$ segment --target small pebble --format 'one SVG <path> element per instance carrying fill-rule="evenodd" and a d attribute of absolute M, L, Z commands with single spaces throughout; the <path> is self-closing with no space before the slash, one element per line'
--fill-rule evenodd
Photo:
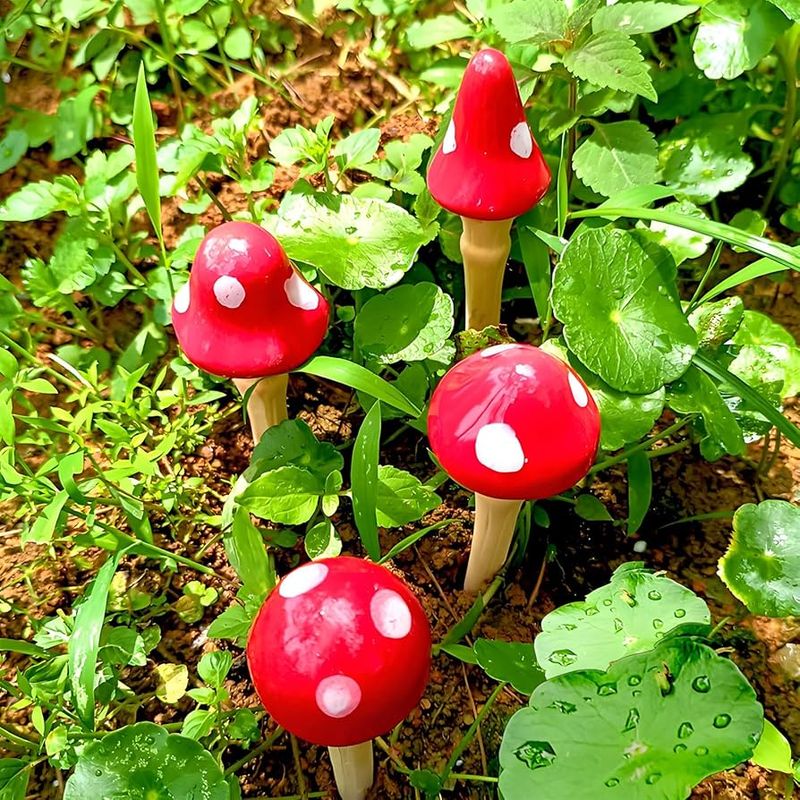
<path fill-rule="evenodd" d="M 647 542 L 644 540 L 639 540 L 634 543 L 633 547 L 633 551 L 640 554 L 645 552 L 647 549 Z"/>

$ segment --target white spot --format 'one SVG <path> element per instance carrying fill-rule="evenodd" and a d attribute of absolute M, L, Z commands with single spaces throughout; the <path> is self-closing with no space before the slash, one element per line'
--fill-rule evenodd
<path fill-rule="evenodd" d="M 530 378 L 534 377 L 535 372 L 532 366 L 525 364 L 517 364 L 515 367 L 515 372 L 521 376 Z"/>
<path fill-rule="evenodd" d="M 499 473 L 516 473 L 524 467 L 525 457 L 520 443 L 513 428 L 505 423 L 490 423 L 480 428 L 475 441 L 475 453 L 478 461 L 487 468 Z"/>
<path fill-rule="evenodd" d="M 227 308 L 234 309 L 239 307 L 245 301 L 245 290 L 241 283 L 235 278 L 231 276 L 222 276 L 215 281 L 213 288 L 214 294 L 219 304 Z"/>
<path fill-rule="evenodd" d="M 520 122 L 512 129 L 510 137 L 510 147 L 513 153 L 522 158 L 529 158 L 533 151 L 533 143 L 530 131 L 526 122 Z"/>
<path fill-rule="evenodd" d="M 322 712 L 330 717 L 338 719 L 348 716 L 358 707 L 362 695 L 360 687 L 356 681 L 348 676 L 342 675 L 335 675 L 323 679 L 319 684 L 316 690 L 315 697 L 317 705 Z"/>
<path fill-rule="evenodd" d="M 510 349 L 515 348 L 519 345 L 512 343 L 507 343 L 505 344 L 500 344 L 491 346 L 480 351 L 481 357 L 488 357 L 504 351 Z"/>
<path fill-rule="evenodd" d="M 397 592 L 387 589 L 380 589 L 373 597 L 370 603 L 370 615 L 374 625 L 384 637 L 392 639 L 402 639 L 411 631 L 412 621 L 411 613 L 405 601 Z"/>
<path fill-rule="evenodd" d="M 640 554 L 645 552 L 647 549 L 647 542 L 644 540 L 639 540 L 634 543 L 633 547 L 633 551 Z"/>
<path fill-rule="evenodd" d="M 284 283 L 284 290 L 290 304 L 303 310 L 315 310 L 319 304 L 319 294 L 295 271 Z"/>
<path fill-rule="evenodd" d="M 442 152 L 446 154 L 453 153 L 456 149 L 456 131 L 454 121 L 451 119 L 442 143 Z"/>
<path fill-rule="evenodd" d="M 587 391 L 579 379 L 570 371 L 568 374 L 568 380 L 572 395 L 577 405 L 583 408 L 587 406 L 589 401 L 589 397 Z"/>
<path fill-rule="evenodd" d="M 233 251 L 237 253 L 243 254 L 247 254 L 249 248 L 248 243 L 246 239 L 232 238 L 228 240 L 228 248 Z"/>
<path fill-rule="evenodd" d="M 312 590 L 324 581 L 328 573 L 328 568 L 325 564 L 314 562 L 302 566 L 285 576 L 279 583 L 279 593 L 282 598 L 293 598 Z"/>
<path fill-rule="evenodd" d="M 188 310 L 190 303 L 190 287 L 188 281 L 175 293 L 173 304 L 174 311 L 178 313 L 184 313 Z"/>

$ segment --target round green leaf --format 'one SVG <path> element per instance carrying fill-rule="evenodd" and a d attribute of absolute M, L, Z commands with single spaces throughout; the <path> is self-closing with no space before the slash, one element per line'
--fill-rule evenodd
<path fill-rule="evenodd" d="M 231 29 L 227 34 L 224 41 L 224 50 L 227 56 L 233 59 L 244 60 L 248 59 L 252 54 L 253 48 L 253 44 L 250 32 L 246 27 L 239 26 Z"/>
<path fill-rule="evenodd" d="M 758 504 L 745 504 L 738 509 L 733 518 L 733 536 L 728 550 L 719 562 L 719 574 L 733 594 L 743 602 L 751 613 L 771 617 L 783 617 L 800 615 L 800 508 L 782 500 L 766 500 Z"/>
<path fill-rule="evenodd" d="M 25 130 L 10 130 L 0 142 L 0 173 L 4 172 L 9 169 L 15 166 L 27 151 L 29 144 L 29 138 Z"/>
<path fill-rule="evenodd" d="M 552 798 L 613 798 L 617 800 L 684 800 L 696 784 L 709 775 L 735 766 L 750 756 L 763 728 L 763 712 L 750 685 L 735 665 L 706 646 L 685 638 L 665 643 L 652 653 L 633 655 L 613 665 L 607 672 L 581 671 L 559 676 L 537 687 L 528 707 L 517 712 L 506 727 L 500 752 L 500 789 L 505 800 L 528 800 L 533 797 Z"/>
<path fill-rule="evenodd" d="M 713 238 L 684 228 L 656 221 L 650 223 L 650 229 L 655 235 L 655 241 L 669 250 L 678 266 L 688 259 L 700 258 L 707 250 Z M 707 215 L 699 208 L 687 200 L 682 200 L 664 205 L 663 210 L 696 217 L 706 219 Z"/>
<path fill-rule="evenodd" d="M 683 625 L 709 625 L 710 614 L 704 601 L 689 590 L 662 575 L 644 569 L 639 561 L 620 566 L 615 572 L 610 583 L 590 593 L 585 600 L 564 605 L 549 614 L 542 620 L 542 631 L 534 642 L 538 661 L 549 678 L 571 671 L 585 669 L 603 669 L 624 656 L 653 649 L 666 634 Z"/>
<path fill-rule="evenodd" d="M 198 743 L 180 735 L 170 734 L 159 726 L 148 722 L 142 722 L 122 728 L 105 736 L 85 750 L 66 786 L 63 800 L 85 800 L 91 798 L 166 800 L 195 797 L 207 800 L 229 800 L 229 790 L 219 766 L 210 754 Z"/>
<path fill-rule="evenodd" d="M 357 315 L 355 322 L 355 341 L 363 354 L 383 364 L 400 362 L 420 361 L 432 356 L 443 347 L 454 326 L 452 299 L 433 283 L 420 283 L 413 285 L 401 285 L 370 299 Z"/>
<path fill-rule="evenodd" d="M 674 261 L 664 249 L 643 241 L 630 231 L 607 227 L 600 229 L 584 228 L 572 238 L 555 270 L 552 296 L 554 313 L 564 325 L 564 336 L 569 347 L 586 366 L 617 390 L 642 394 L 653 392 L 685 371 L 696 350 L 696 335 L 684 316 L 674 295 Z"/>

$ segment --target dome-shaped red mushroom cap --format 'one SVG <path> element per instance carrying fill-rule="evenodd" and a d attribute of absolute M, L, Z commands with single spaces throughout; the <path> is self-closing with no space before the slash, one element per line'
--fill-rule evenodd
<path fill-rule="evenodd" d="M 202 241 L 194 261 L 189 282 L 176 293 L 172 309 L 172 320 L 179 343 L 187 358 L 197 366 L 215 375 L 236 378 L 255 378 L 285 373 L 303 364 L 320 345 L 327 331 L 329 306 L 325 298 L 302 277 L 289 261 L 277 240 L 267 231 L 256 224 L 245 222 L 227 222 L 211 230 Z"/>
<path fill-rule="evenodd" d="M 545 498 L 566 490 L 586 475 L 594 460 L 599 443 L 600 419 L 596 404 L 585 384 L 567 364 L 534 346 L 519 344 L 495 345 L 478 352 L 458 363 L 446 374 L 434 391 L 429 408 L 428 429 L 431 448 L 444 469 L 452 478 L 472 491 L 494 498 L 524 500 Z"/>
<path fill-rule="evenodd" d="M 430 164 L 427 179 L 429 191 L 441 206 L 463 217 L 485 220 L 511 219 L 524 213 L 537 203 L 548 190 L 551 174 L 527 123 L 515 78 L 508 60 L 501 52 L 487 47 L 474 55 L 467 66 L 458 94 L 449 127 Z"/>
<path fill-rule="evenodd" d="M 431 654 L 430 628 L 422 607 L 405 583 L 382 566 L 349 556 L 309 562 L 285 576 L 263 605 L 250 632 L 247 647 L 247 659 L 252 680 L 263 705 L 276 722 L 298 737 L 319 745 L 341 747 L 365 742 L 392 729 L 418 704 L 427 683 Z"/>

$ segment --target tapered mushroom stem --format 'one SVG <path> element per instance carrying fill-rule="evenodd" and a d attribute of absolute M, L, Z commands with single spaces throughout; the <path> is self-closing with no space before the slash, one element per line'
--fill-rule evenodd
<path fill-rule="evenodd" d="M 244 397 L 251 386 L 255 386 L 249 398 L 247 405 L 247 413 L 251 428 L 254 445 L 258 443 L 266 430 L 288 418 L 287 405 L 288 374 L 280 374 L 263 378 L 247 379 L 234 379 L 234 383 L 240 394 Z"/>
<path fill-rule="evenodd" d="M 342 747 L 329 747 L 328 750 L 332 765 L 336 785 L 342 800 L 364 800 L 373 782 L 373 757 L 372 740 L 357 745 Z"/>
<path fill-rule="evenodd" d="M 492 498 L 476 493 L 475 498 L 475 521 L 471 548 L 464 585 L 464 589 L 469 592 L 477 592 L 485 582 L 494 577 L 505 562 L 513 536 L 522 501 Z"/>
<path fill-rule="evenodd" d="M 466 305 L 466 329 L 480 330 L 488 326 L 499 325 L 503 278 L 511 244 L 510 231 L 513 219 L 485 221 L 462 217 L 463 229 L 460 245 L 464 266 Z"/>

